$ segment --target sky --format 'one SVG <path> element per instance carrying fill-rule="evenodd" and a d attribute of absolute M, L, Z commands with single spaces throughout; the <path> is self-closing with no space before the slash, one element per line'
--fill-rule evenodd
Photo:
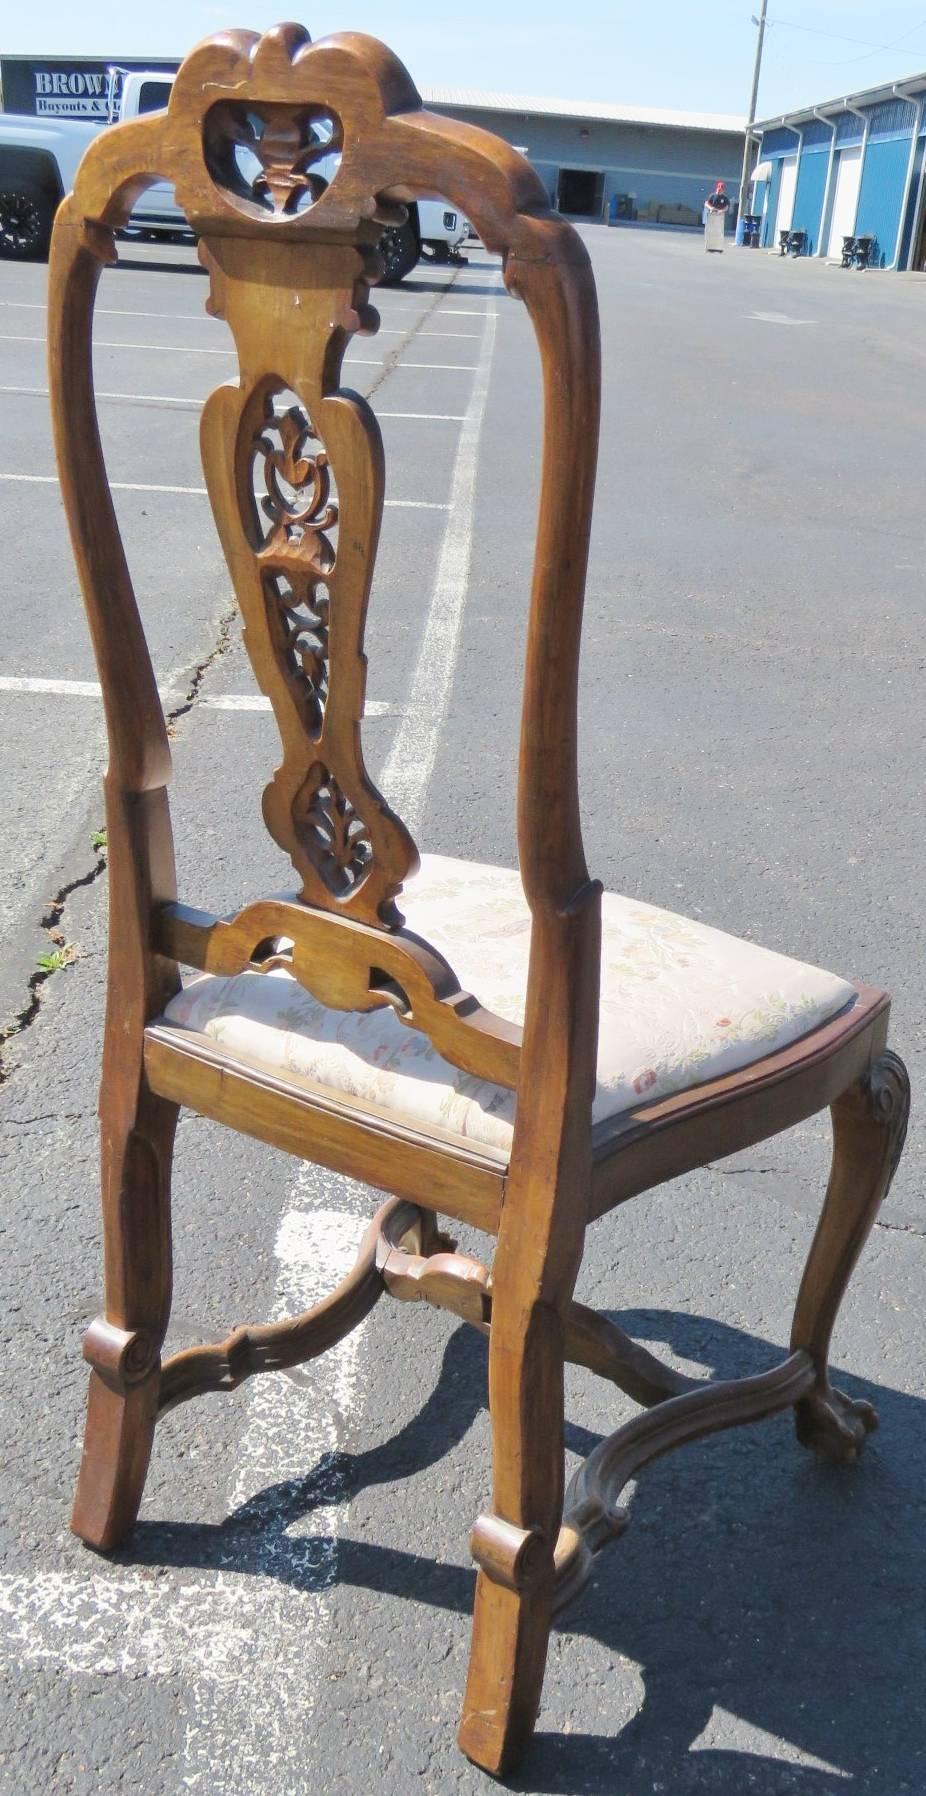
<path fill-rule="evenodd" d="M 451 8 L 440 0 L 392 0 L 388 6 L 364 0 L 313 0 L 301 18 L 315 38 L 345 28 L 382 36 L 404 61 L 419 86 L 438 85 L 746 115 L 757 33 L 750 16 L 760 0 L 576 0 L 566 9 L 559 0 L 460 0 Z M 757 112 L 759 119 L 799 106 L 847 94 L 926 69 L 926 0 L 769 0 L 769 22 Z M 0 52 L 121 56 L 180 56 L 201 38 L 232 24 L 261 30 L 286 15 L 287 0 L 160 0 L 156 8 L 113 0 L 46 0 L 36 12 L 8 1 L 0 34 Z"/>

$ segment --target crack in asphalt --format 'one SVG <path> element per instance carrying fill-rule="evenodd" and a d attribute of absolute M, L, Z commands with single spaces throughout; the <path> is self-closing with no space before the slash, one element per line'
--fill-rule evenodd
<path fill-rule="evenodd" d="M 44 1122 L 81 1121 L 84 1113 L 80 1112 L 60 1112 L 56 1111 L 26 1118 L 7 1117 L 0 1122 L 0 1128 L 11 1127 L 28 1127 L 35 1126 Z"/>
<path fill-rule="evenodd" d="M 753 1175 L 777 1174 L 783 1177 L 790 1176 L 787 1168 L 768 1166 L 725 1168 L 715 1163 L 708 1163 L 705 1169 L 726 1178 L 747 1177 Z M 890 1221 L 876 1216 L 873 1227 L 890 1232 L 900 1232 L 926 1237 L 926 1226 L 921 1226 L 911 1221 Z"/>
<path fill-rule="evenodd" d="M 394 349 L 390 349 L 384 357 L 382 368 L 376 378 L 368 389 L 365 398 L 369 404 L 399 363 L 398 359 L 414 340 L 421 330 L 423 325 L 430 320 L 445 298 L 453 289 L 465 264 L 453 268 L 452 276 L 447 285 L 435 293 L 427 310 L 417 316 L 415 320 Z"/>
<path fill-rule="evenodd" d="M 0 1031 L 0 1088 L 8 1081 L 14 1069 L 8 1062 L 5 1051 L 10 1041 L 20 1036 L 33 1024 L 41 1008 L 44 985 L 57 973 L 66 970 L 65 966 L 57 967 L 36 967 L 27 983 L 28 1001 Z M 63 885 L 49 902 L 40 919 L 40 927 L 51 936 L 58 931 L 69 898 L 76 889 L 89 887 L 98 880 L 106 868 L 105 851 L 97 850 L 94 864 L 87 872 L 72 879 Z"/>
<path fill-rule="evenodd" d="M 926 1227 L 921 1227 L 912 1222 L 892 1222 L 876 1217 L 874 1227 L 890 1232 L 898 1232 L 916 1235 L 921 1237 L 926 1236 Z"/>
<path fill-rule="evenodd" d="M 217 634 L 213 645 L 206 656 L 195 664 L 189 676 L 183 697 L 164 714 L 169 737 L 176 734 L 175 727 L 179 720 L 192 710 L 207 675 L 213 666 L 232 647 L 232 633 L 234 625 L 239 616 L 239 608 L 236 599 L 219 618 Z"/>
<path fill-rule="evenodd" d="M 195 664 L 187 677 L 183 697 L 164 714 L 168 737 L 175 737 L 177 722 L 192 710 L 207 675 L 216 662 L 231 647 L 233 626 L 239 614 L 236 601 L 219 617 L 216 637 L 207 654 Z M 28 1002 L 0 1029 L 0 1089 L 10 1080 L 15 1068 L 8 1055 L 9 1044 L 31 1028 L 40 1013 L 47 981 L 66 967 L 37 967 L 27 981 Z M 40 919 L 40 927 L 48 933 L 55 946 L 69 898 L 76 890 L 94 885 L 107 868 L 106 849 L 96 849 L 94 863 L 88 870 L 65 883 L 49 902 Z"/>

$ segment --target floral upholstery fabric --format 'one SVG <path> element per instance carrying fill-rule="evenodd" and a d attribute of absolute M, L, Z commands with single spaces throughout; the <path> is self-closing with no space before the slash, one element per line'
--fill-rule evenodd
<path fill-rule="evenodd" d="M 853 1001 L 854 989 L 843 979 L 680 916 L 622 896 L 604 895 L 596 1122 L 742 1068 L 809 1033 Z M 226 976 L 198 975 L 166 1007 L 168 1023 L 207 1036 L 239 1061 L 322 1084 L 333 1091 L 377 1104 L 417 1124 L 436 1124 L 460 1137 L 506 1150 L 511 1146 L 515 1094 L 454 1068 L 389 1008 L 363 1013 L 340 1012 L 323 1007 L 283 969 Z M 408 927 L 435 946 L 453 966 L 461 986 L 509 1021 L 523 1021 L 531 920 L 517 872 L 428 855 L 401 899 Z"/>

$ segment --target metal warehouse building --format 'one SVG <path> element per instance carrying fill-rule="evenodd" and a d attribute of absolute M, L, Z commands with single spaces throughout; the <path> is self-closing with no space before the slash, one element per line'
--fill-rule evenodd
<path fill-rule="evenodd" d="M 756 124 L 760 145 L 751 210 L 763 215 L 762 243 L 772 246 L 782 230 L 805 231 L 805 254 L 838 257 L 844 237 L 870 235 L 875 239 L 871 266 L 887 269 L 922 269 L 926 264 L 926 230 L 924 226 L 924 148 L 926 144 L 926 75 L 912 77 Z"/>
<path fill-rule="evenodd" d="M 727 181 L 732 201 L 736 199 L 742 164 L 744 119 L 730 116 L 568 101 L 444 88 L 425 88 L 422 96 L 429 107 L 494 132 L 525 152 L 546 186 L 552 204 L 571 216 L 598 219 L 611 215 L 630 220 L 668 224 L 700 224 L 703 202 L 718 178 Z"/>

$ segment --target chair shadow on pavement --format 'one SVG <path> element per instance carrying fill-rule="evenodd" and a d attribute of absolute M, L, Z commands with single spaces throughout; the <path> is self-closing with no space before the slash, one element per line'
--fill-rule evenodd
<path fill-rule="evenodd" d="M 691 1447 L 643 1471 L 627 1534 L 600 1559 L 594 1581 L 558 1623 L 561 1635 L 584 1634 L 641 1669 L 644 1702 L 626 1726 L 626 1704 L 609 1719 L 608 1682 L 595 1667 L 601 1732 L 539 1733 L 520 1773 L 508 1786 L 540 1796 L 642 1796 L 655 1791 L 670 1796 L 919 1796 L 926 1787 L 926 1728 L 920 1696 L 926 1634 L 926 1405 L 897 1390 L 839 1373 L 839 1386 L 879 1408 L 882 1425 L 860 1466 L 848 1470 L 823 1467 L 797 1446 L 789 1415 Z M 483 1405 L 486 1342 L 463 1326 L 449 1338 L 438 1380 L 418 1413 L 395 1437 L 366 1453 L 330 1455 L 305 1478 L 264 1489 L 218 1526 L 140 1524 L 125 1560 L 275 1577 L 307 1590 L 335 1581 L 462 1614 L 473 1606 L 474 1572 L 420 1555 L 339 1536 L 334 1557 L 330 1538 L 290 1533 L 310 1511 L 344 1501 L 356 1490 L 395 1483 L 437 1462 L 463 1438 Z M 763 1370 L 782 1356 L 780 1347 L 704 1318 L 671 1311 L 615 1312 L 621 1326 L 724 1378 Z M 724 1711 L 714 1735 L 758 1729 L 814 1765 L 736 1747 L 696 1746 L 717 1708 Z M 570 1424 L 567 1447 L 585 1456 L 600 1438 Z M 634 1673 L 616 1663 L 610 1669 L 616 1689 Z M 549 1685 L 567 1669 L 550 1664 Z M 473 1517 L 460 1517 L 461 1539 Z M 570 1675 L 583 1678 L 573 1655 Z"/>

